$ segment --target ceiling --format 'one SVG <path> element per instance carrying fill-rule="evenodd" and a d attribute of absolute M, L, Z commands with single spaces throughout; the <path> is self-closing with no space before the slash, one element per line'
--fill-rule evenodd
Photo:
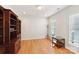
<path fill-rule="evenodd" d="M 59 11 L 64 8 L 68 6 L 65 5 L 9 5 L 9 6 L 13 11 L 19 15 L 19 17 L 20 17 L 23 18 L 21 17 L 26 18 L 39 18 L 48 17 Z M 42 8 L 43 9 L 39 9 L 36 7 L 41 6 Z"/>

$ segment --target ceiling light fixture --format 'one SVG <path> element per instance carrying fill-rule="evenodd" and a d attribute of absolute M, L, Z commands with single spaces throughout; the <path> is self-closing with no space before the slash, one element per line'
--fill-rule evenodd
<path fill-rule="evenodd" d="M 58 11 L 60 8 L 57 8 Z"/>
<path fill-rule="evenodd" d="M 24 16 L 26 13 L 27 12 L 23 12 Z"/>
<path fill-rule="evenodd" d="M 41 6 L 37 6 L 38 11 L 39 10 L 42 10 L 43 7 Z"/>

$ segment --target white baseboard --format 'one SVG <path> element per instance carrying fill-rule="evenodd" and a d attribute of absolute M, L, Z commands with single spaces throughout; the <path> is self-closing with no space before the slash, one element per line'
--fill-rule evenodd
<path fill-rule="evenodd" d="M 40 39 L 47 39 L 45 38 L 22 38 L 22 40 L 40 40 L 38 39 L 42 40 Z"/>

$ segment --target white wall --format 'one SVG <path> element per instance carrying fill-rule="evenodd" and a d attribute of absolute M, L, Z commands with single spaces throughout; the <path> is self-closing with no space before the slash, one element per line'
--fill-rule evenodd
<path fill-rule="evenodd" d="M 26 40 L 31 39 L 41 39 L 46 38 L 47 32 L 47 19 L 43 18 L 28 18 L 26 19 L 27 18 L 21 20 L 22 22 L 22 30 L 21 28 L 22 32 L 21 30 L 22 34 L 22 39 Z"/>
<path fill-rule="evenodd" d="M 56 19 L 57 23 L 56 21 L 56 36 L 60 36 L 65 38 L 66 40 L 66 48 L 68 46 L 68 42 L 69 38 L 68 39 L 69 33 L 69 27 L 68 22 L 69 24 L 68 20 L 69 22 L 69 17 L 70 15 L 79 14 L 79 6 L 78 6 L 74 5 L 76 6 L 71 6 L 67 8 L 66 8 L 63 10 L 51 16 L 49 19 L 49 21 L 52 16 L 52 19 Z"/>

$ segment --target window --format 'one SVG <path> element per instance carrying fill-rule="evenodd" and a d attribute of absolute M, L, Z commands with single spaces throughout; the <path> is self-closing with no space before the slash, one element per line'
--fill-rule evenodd
<path fill-rule="evenodd" d="M 50 30 L 52 36 L 55 36 L 56 34 L 56 21 L 57 20 L 53 19 L 52 18 L 50 28 L 51 32 Z"/>
<path fill-rule="evenodd" d="M 69 17 L 69 43 L 70 43 L 75 46 L 78 46 L 79 44 L 79 15 L 77 14 L 75 15 L 73 15 Z"/>

